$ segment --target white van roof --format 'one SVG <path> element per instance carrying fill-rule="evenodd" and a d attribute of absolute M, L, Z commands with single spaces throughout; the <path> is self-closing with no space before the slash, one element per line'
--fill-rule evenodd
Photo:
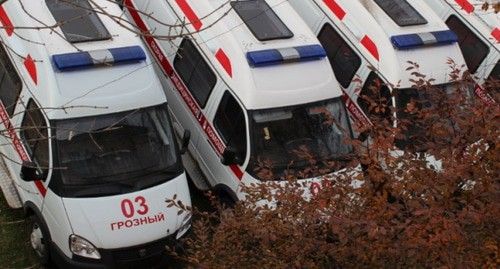
<path fill-rule="evenodd" d="M 2 8 L 8 17 L 8 22 L 3 22 L 5 30 L 1 32 L 1 37 L 15 62 L 26 86 L 51 119 L 79 117 L 134 109 L 166 102 L 166 99 L 140 39 L 113 20 L 111 16 L 119 16 L 123 13 L 117 4 L 106 0 L 95 0 L 91 2 L 96 4 L 101 12 L 95 12 L 109 34 L 109 38 L 96 41 L 82 37 L 83 41 L 69 42 L 71 36 L 63 31 L 60 25 L 64 26 L 66 22 L 58 23 L 49 9 L 46 2 L 54 2 L 55 7 L 59 1 L 31 0 L 29 1 L 9 1 L 3 4 Z M 107 60 L 114 57 L 114 62 L 130 58 L 131 63 L 94 67 L 85 67 L 89 52 L 94 59 L 101 57 Z M 64 17 L 66 12 L 73 16 L 67 8 L 71 3 L 57 11 Z M 82 21 L 77 25 L 83 29 L 88 26 Z M 14 26 L 14 30 L 7 29 L 6 24 Z M 68 58 L 69 53 L 74 53 L 72 59 Z M 58 67 L 71 67 L 70 70 Z"/>
<path fill-rule="evenodd" d="M 334 76 L 323 49 L 313 33 L 286 1 L 278 0 L 270 0 L 264 1 L 278 17 L 270 18 L 268 22 L 272 22 L 264 33 L 253 33 L 243 20 L 232 7 L 230 1 L 224 0 L 187 0 L 169 2 L 181 21 L 192 22 L 187 27 L 192 37 L 200 46 L 205 54 L 213 63 L 213 67 L 247 109 L 260 109 L 285 106 L 311 102 L 341 96 L 342 92 Z M 270 65 L 266 62 L 274 60 L 274 52 L 284 57 L 291 56 L 298 56 L 297 62 Z M 260 1 L 234 1 L 233 3 L 245 5 L 242 9 L 263 8 Z M 253 59 L 260 62 L 253 66 L 248 58 Z M 279 36 L 275 39 L 271 35 L 276 31 Z M 311 56 L 314 60 L 305 61 L 307 56 Z M 283 22 L 282 26 L 279 21 Z"/>
<path fill-rule="evenodd" d="M 458 66 L 465 64 L 458 45 L 448 40 L 441 44 L 432 46 L 424 46 L 424 42 L 433 40 L 448 39 L 449 29 L 445 24 L 426 4 L 419 0 L 407 0 L 413 10 L 400 9 L 405 13 L 402 17 L 394 13 L 394 18 L 411 18 L 407 20 L 397 22 L 391 18 L 391 14 L 385 11 L 374 0 L 338 0 L 333 4 L 317 0 L 316 2 L 330 19 L 337 25 L 354 46 L 358 47 L 365 57 L 385 78 L 388 82 L 403 88 L 412 86 L 410 79 L 415 78 L 410 72 L 405 70 L 410 66 L 409 61 L 419 64 L 419 72 L 435 79 L 434 83 L 439 84 L 450 80 L 449 74 L 451 69 L 447 63 L 449 58 L 453 59 Z M 421 44 L 400 43 L 409 38 L 421 39 Z M 387 0 L 386 4 L 398 7 L 394 0 Z M 383 6 L 385 1 L 380 1 Z"/>

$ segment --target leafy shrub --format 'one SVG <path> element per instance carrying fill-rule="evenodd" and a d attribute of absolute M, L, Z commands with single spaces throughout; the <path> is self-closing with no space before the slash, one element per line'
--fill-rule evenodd
<path fill-rule="evenodd" d="M 311 199 L 303 199 L 304 187 L 291 177 L 286 185 L 271 182 L 248 188 L 248 199 L 239 202 L 232 208 L 226 208 L 216 203 L 216 196 L 208 195 L 216 208 L 215 212 L 184 208 L 194 211 L 193 236 L 185 240 L 185 252 L 178 257 L 194 268 L 455 268 L 496 268 L 500 261 L 498 242 L 500 234 L 499 172 L 500 156 L 497 146 L 499 135 L 499 106 L 467 101 L 465 93 L 457 88 L 454 99 L 439 96 L 432 107 L 411 103 L 405 108 L 410 120 L 372 118 L 373 126 L 360 130 L 366 140 L 352 141 L 359 153 L 348 168 L 333 180 L 325 179 L 321 191 Z M 436 90 L 424 77 L 416 72 L 415 85 L 422 92 Z M 408 140 L 403 151 L 394 151 L 399 140 L 415 134 L 408 131 L 417 126 L 422 126 L 416 136 Z M 392 109 L 379 100 L 371 103 L 371 109 Z M 363 166 L 363 173 L 350 174 L 357 165 Z M 352 179 L 360 180 L 363 184 L 353 187 Z M 170 206 L 176 205 L 175 200 L 169 200 Z M 437 160 L 430 165 L 429 158 Z"/>

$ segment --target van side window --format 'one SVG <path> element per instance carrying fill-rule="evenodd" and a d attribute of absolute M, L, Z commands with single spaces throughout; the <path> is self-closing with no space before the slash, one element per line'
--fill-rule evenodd
<path fill-rule="evenodd" d="M 0 99 L 8 114 L 11 118 L 13 116 L 17 100 L 20 94 L 22 88 L 22 84 L 20 78 L 17 73 L 13 65 L 8 56 L 4 47 L 0 45 Z"/>
<path fill-rule="evenodd" d="M 217 110 L 214 120 L 214 125 L 219 134 L 226 145 L 233 147 L 242 155 L 246 157 L 246 132 L 246 127 L 244 114 L 243 110 L 233 96 L 227 91 L 226 91 L 223 96 L 220 104 Z"/>
<path fill-rule="evenodd" d="M 498 61 L 495 65 L 495 66 L 489 76 L 489 79 L 498 80 L 500 80 L 500 61 Z"/>
<path fill-rule="evenodd" d="M 174 60 L 174 66 L 180 77 L 199 105 L 204 109 L 209 95 L 216 83 L 216 76 L 195 46 L 191 40 L 184 38 L 180 45 L 180 47 Z"/>
<path fill-rule="evenodd" d="M 364 84 L 357 99 L 357 103 L 364 112 L 372 121 L 375 117 L 386 118 L 391 122 L 390 115 L 391 117 L 392 99 L 391 94 L 389 88 L 376 73 L 372 71 L 369 75 Z M 377 110 L 377 106 L 384 109 Z"/>
<path fill-rule="evenodd" d="M 28 154 L 32 160 L 38 165 L 43 172 L 43 174 L 46 178 L 49 165 L 49 139 L 47 129 L 47 125 L 41 109 L 37 106 L 33 100 L 29 100 L 22 123 L 22 128 L 20 134 L 23 141 L 28 151 Z"/>
<path fill-rule="evenodd" d="M 452 15 L 446 20 L 447 26 L 454 32 L 457 34 L 458 38 L 459 46 L 465 59 L 468 68 L 471 73 L 475 73 L 482 62 L 489 52 L 488 46 L 483 42 L 461 21 L 456 16 Z"/>
<path fill-rule="evenodd" d="M 495 65 L 492 71 L 485 82 L 485 88 L 495 90 L 500 89 L 500 61 L 498 61 Z"/>
<path fill-rule="evenodd" d="M 345 88 L 348 87 L 361 64 L 361 59 L 332 27 L 331 25 L 325 23 L 318 36 L 320 42 L 326 51 L 331 65 L 335 75 L 340 84 Z"/>

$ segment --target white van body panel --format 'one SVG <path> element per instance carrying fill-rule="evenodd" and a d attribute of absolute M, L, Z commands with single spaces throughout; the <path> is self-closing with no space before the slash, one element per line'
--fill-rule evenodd
<path fill-rule="evenodd" d="M 489 5 L 485 11 L 482 7 L 485 1 L 473 0 L 456 1 L 448 0 L 427 0 L 425 1 L 442 20 L 446 23 L 452 18 L 458 19 L 462 24 L 460 28 L 467 28 L 462 30 L 474 36 L 474 40 L 469 36 L 469 41 L 464 41 L 471 47 L 466 49 L 476 51 L 468 51 L 463 53 L 467 63 L 468 61 L 467 57 L 481 57 L 483 52 L 478 50 L 483 50 L 479 44 L 473 44 L 477 42 L 484 44 L 486 51 L 486 55 L 477 64 L 473 59 L 474 63 L 478 65 L 477 68 L 472 74 L 477 80 L 478 84 L 484 87 L 485 80 L 491 76 L 494 69 L 496 69 L 495 80 L 499 80 L 500 50 L 500 13 L 495 12 L 493 5 L 496 1 L 486 1 Z M 476 85 L 475 93 L 480 99 L 489 104 L 498 102 Z M 496 87 L 499 86 L 497 81 Z"/>
<path fill-rule="evenodd" d="M 343 97 L 343 93 L 330 67 L 328 59 L 321 57 L 313 60 L 256 67 L 250 66 L 247 53 L 256 51 L 318 45 L 318 40 L 289 4 L 279 0 L 263 0 L 277 16 L 293 33 L 291 37 L 268 40 L 258 40 L 230 5 L 239 1 L 212 0 L 204 1 L 187 0 L 179 1 L 145 1 L 125 0 L 124 4 L 127 16 L 136 24 L 137 30 L 152 34 L 143 37 L 151 53 L 156 59 L 158 64 L 156 70 L 161 74 L 160 79 L 167 95 L 174 120 L 179 128 L 178 134 L 188 128 L 192 134 L 189 152 L 197 167 L 189 172 L 192 178 L 201 177 L 210 187 L 228 192 L 235 200 L 243 199 L 242 186 L 261 182 L 248 172 L 251 165 L 252 135 L 248 131 L 250 119 L 249 114 L 255 111 L 305 105 L 320 101 Z M 243 111 L 247 132 L 245 136 L 247 148 L 240 164 L 222 165 L 222 158 L 227 145 L 214 123 L 220 106 L 226 93 L 232 96 Z M 216 78 L 205 104 L 199 105 L 175 68 L 175 60 L 184 37 L 190 40 Z M 176 34 L 180 37 L 172 39 L 164 38 Z"/>
<path fill-rule="evenodd" d="M 106 249 L 112 249 L 144 244 L 170 235 L 176 232 L 183 216 L 177 216 L 178 208 L 174 207 L 166 208 L 165 198 L 172 198 L 176 194 L 180 194 L 176 198 L 183 201 L 189 198 L 184 191 L 187 187 L 185 179 L 176 181 L 171 181 L 161 185 L 150 188 L 140 192 L 91 199 L 83 198 L 64 198 L 62 202 L 69 219 L 76 220 L 71 223 L 74 234 L 85 235 L 86 239 Z M 158 197 L 166 197 L 159 200 Z"/>
<path fill-rule="evenodd" d="M 314 33 L 318 35 L 325 25 L 330 25 L 357 56 L 360 60 L 360 65 L 355 71 L 353 78 L 361 81 L 349 83 L 344 89 L 349 97 L 346 103 L 352 120 L 357 124 L 365 125 L 370 123 L 365 113 L 359 106 L 358 102 L 359 90 L 367 80 L 370 73 L 373 69 L 381 80 L 392 88 L 410 88 L 413 83 L 409 80 L 417 78 L 411 72 L 416 72 L 426 75 L 426 79 L 433 79 L 433 85 L 449 83 L 453 69 L 450 64 L 450 60 L 458 67 L 465 66 L 465 61 L 456 42 L 402 49 L 398 49 L 391 43 L 391 37 L 401 35 L 426 33 L 449 30 L 440 18 L 426 4 L 416 0 L 407 1 L 428 23 L 417 25 L 399 26 L 373 1 L 358 0 L 354 1 L 342 0 L 331 1 L 315 0 L 310 1 L 290 0 L 290 3 L 301 17 L 308 23 Z M 406 70 L 413 67 L 412 63 L 419 64 L 419 69 Z M 320 25 L 316 22 L 321 20 Z"/>
<path fill-rule="evenodd" d="M 72 226 L 72 222 L 68 221 L 68 217 L 66 212 L 66 208 L 61 197 L 54 193 L 52 190 L 48 189 L 46 196 L 44 198 L 44 206 L 42 210 L 42 214 L 44 219 L 48 226 L 52 241 L 62 250 L 67 257 L 72 257 L 72 254 L 69 249 L 69 240 L 68 236 L 74 233 Z M 86 224 L 89 225 L 93 225 L 92 222 Z M 97 212 L 101 211 L 99 210 L 93 209 Z M 81 216 L 78 216 L 77 219 L 81 218 Z M 95 208 L 100 208 L 102 205 L 98 207 Z M 86 233 L 81 235 L 87 235 Z"/>
<path fill-rule="evenodd" d="M 67 40 L 61 28 L 49 9 L 45 0 L 4 1 L 0 6 L 1 19 L 0 38 L 3 45 L 2 64 L 10 63 L 13 68 L 9 72 L 19 77 L 19 93 L 13 105 L 16 109 L 11 112 L 4 102 L 4 94 L 0 95 L 0 118 L 6 135 L 0 137 L 3 168 L 1 182 L 2 191 L 9 196 L 9 205 L 23 207 L 27 213 L 34 214 L 47 229 L 46 246 L 61 268 L 115 268 L 118 258 L 112 258 L 115 252 L 143 247 L 172 239 L 172 243 L 184 235 L 189 227 L 190 214 L 186 212 L 179 214 L 176 207 L 168 208 L 165 199 L 175 197 L 187 206 L 191 205 L 186 175 L 182 167 L 175 138 L 170 140 L 164 128 L 171 124 L 168 114 L 167 99 L 141 39 L 120 25 L 127 23 L 118 4 L 107 0 L 89 1 L 93 8 L 105 10 L 109 16 L 96 12 L 98 18 L 109 33 L 109 38 L 97 41 L 71 42 Z M 121 137 L 109 138 L 102 144 L 113 142 L 108 153 L 119 152 L 139 155 L 146 151 L 152 155 L 152 150 L 143 145 L 157 143 L 169 148 L 171 154 L 176 156 L 175 171 L 171 173 L 158 164 L 139 170 L 141 182 L 133 186 L 124 186 L 115 194 L 100 189 L 83 195 L 76 195 L 75 186 L 89 178 L 79 178 L 73 174 L 62 180 L 62 172 L 68 167 L 60 167 L 58 160 L 63 158 L 60 141 L 75 141 L 78 134 L 97 134 L 126 127 L 115 125 L 148 109 L 144 116 L 150 116 L 148 123 L 135 127 L 145 129 L 146 134 L 134 139 L 148 142 L 136 142 L 142 147 L 131 149 L 110 149 L 119 144 Z M 48 167 L 39 167 L 29 143 L 24 137 L 23 123 L 28 116 L 28 104 L 34 104 L 41 115 L 41 121 L 47 132 L 47 159 Z M 95 173 L 114 168 L 104 164 L 109 160 L 128 164 L 134 158 L 123 155 L 111 158 L 105 156 L 84 156 L 90 149 L 81 146 L 68 154 L 71 162 L 82 163 L 80 173 Z M 72 253 L 70 246 L 70 235 L 76 235 L 86 240 L 107 257 L 98 261 Z M 79 66 L 69 70 L 62 70 L 54 57 L 72 53 L 81 55 L 91 53 L 92 66 Z M 138 54 L 132 61 L 118 64 L 111 62 L 98 66 L 100 60 L 107 60 L 111 49 L 129 48 Z M 20 178 L 21 163 L 33 161 L 39 170 L 48 170 L 41 180 L 28 181 Z M 96 120 L 89 126 L 82 127 L 86 119 L 106 117 L 128 111 L 128 115 L 112 123 Z M 86 171 L 92 161 L 85 162 L 80 159 L 97 159 L 107 168 Z M 74 120 L 73 124 L 80 127 L 66 129 L 57 127 Z M 140 257 L 151 258 L 149 252 L 138 258 L 131 258 L 133 262 L 142 262 Z M 107 188 L 115 183 L 99 183 Z M 131 51 L 120 52 L 131 58 Z M 105 178 L 111 175 L 100 175 L 96 180 Z M 135 179 L 127 174 L 126 181 Z M 100 148 L 99 142 L 94 141 L 96 148 Z M 80 63 L 78 59 L 69 63 Z M 154 114 L 160 110 L 165 114 Z M 76 179 L 81 182 L 68 182 Z M 75 189 L 62 189 L 69 186 Z M 134 134 L 126 133 L 131 138 Z"/>
<path fill-rule="evenodd" d="M 346 78 L 342 88 L 347 93 L 346 105 L 354 125 L 364 128 L 371 126 L 370 116 L 359 95 L 365 95 L 364 90 L 368 92 L 373 79 L 369 78 L 373 75 L 380 79 L 381 85 L 387 89 L 391 106 L 400 111 L 405 107 L 398 107 L 398 101 L 396 91 L 404 91 L 411 88 L 419 78 L 413 72 L 425 75 L 424 80 L 432 79 L 432 84 L 447 89 L 455 68 L 461 68 L 460 76 L 467 71 L 466 63 L 457 42 L 446 42 L 435 44 L 428 44 L 416 45 L 412 47 L 400 48 L 391 39 L 400 36 L 415 34 L 432 37 L 431 33 L 450 32 L 448 27 L 434 11 L 435 8 L 422 1 L 416 0 L 400 1 L 410 6 L 425 22 L 414 23 L 409 25 L 400 25 L 380 6 L 375 1 L 361 0 L 313 0 L 309 1 L 295 0 L 289 0 L 290 3 L 318 37 L 321 41 L 322 31 L 329 27 L 339 36 L 338 40 L 328 40 L 322 41 L 323 46 L 327 46 L 330 42 L 332 47 L 347 46 L 345 59 L 355 58 L 359 59 L 358 65 L 352 68 L 353 75 L 351 79 Z M 427 164 L 441 170 L 441 163 L 433 156 L 426 155 Z M 399 113 L 389 113 L 386 117 L 395 127 L 398 123 Z M 350 74 L 332 64 L 333 71 L 340 77 Z M 390 9 L 398 11 L 398 2 L 384 1 L 388 5 L 392 5 Z M 408 19 L 406 10 L 395 16 L 401 19 Z M 404 151 L 396 148 L 393 153 L 397 156 Z M 390 116 L 396 117 L 394 121 L 389 120 Z M 432 0 L 426 2 L 441 2 Z"/>

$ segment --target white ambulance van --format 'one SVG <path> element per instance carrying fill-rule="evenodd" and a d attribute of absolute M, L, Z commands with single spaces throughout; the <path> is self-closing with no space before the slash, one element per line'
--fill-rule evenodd
<path fill-rule="evenodd" d="M 302 17 L 317 36 L 327 53 L 334 72 L 346 95 L 346 104 L 352 121 L 361 126 L 367 126 L 374 116 L 391 118 L 390 109 L 382 112 L 369 109 L 370 104 L 365 97 L 384 102 L 390 107 L 396 107 L 395 119 L 411 119 L 411 114 L 404 110 L 413 99 L 420 105 L 431 105 L 438 96 L 447 95 L 455 88 L 455 82 L 450 82 L 452 70 L 448 59 L 452 59 L 457 67 L 466 66 L 457 42 L 458 38 L 426 4 L 417 0 L 291 0 L 289 2 Z M 401 150 L 427 139 L 419 135 L 418 126 L 410 126 L 405 139 L 398 139 L 397 144 Z M 411 87 L 420 78 L 413 75 L 415 71 L 426 75 L 426 79 L 433 79 L 433 85 L 440 90 L 424 93 Z M 412 66 L 409 62 L 418 64 L 418 69 L 406 70 Z M 467 92 L 471 92 L 472 86 L 463 85 Z M 374 87 L 379 89 L 379 92 L 373 91 Z"/>
<path fill-rule="evenodd" d="M 187 129 L 192 132 L 187 154 L 183 155 L 186 170 L 199 189 L 213 189 L 224 200 L 231 202 L 243 199 L 246 194 L 242 187 L 269 181 L 285 182 L 288 176 L 296 175 L 306 188 L 316 192 L 322 175 L 342 170 L 352 151 L 352 145 L 345 141 L 353 136 L 340 87 L 332 72 L 325 51 L 311 31 L 286 1 L 276 0 L 231 1 L 221 0 L 187 0 L 163 1 L 125 0 L 124 5 L 127 13 L 142 32 L 150 51 L 156 58 L 176 127 L 181 132 Z M 315 166 L 317 174 L 304 169 Z"/>
<path fill-rule="evenodd" d="M 3 194 L 11 207 L 23 209 L 34 219 L 30 242 L 44 264 L 55 262 L 59 268 L 149 268 L 167 259 L 164 245 L 176 242 L 190 228 L 190 215 L 168 207 L 164 199 L 175 197 L 187 205 L 191 204 L 186 175 L 181 162 L 179 146 L 176 141 L 168 110 L 166 97 L 141 40 L 115 22 L 111 16 L 118 16 L 123 12 L 116 3 L 103 0 L 75 0 L 69 1 L 47 0 L 4 1 L 0 6 L 0 38 L 2 42 L 0 49 L 0 114 L 2 125 L 0 171 L 0 181 Z"/>
<path fill-rule="evenodd" d="M 449 28 L 457 34 L 460 48 L 467 64 L 467 66 L 472 75 L 477 78 L 478 82 L 474 89 L 475 93 L 487 103 L 496 103 L 496 100 L 484 92 L 498 91 L 500 85 L 500 14 L 494 12 L 493 5 L 486 9 L 481 9 L 485 1 L 472 0 L 450 1 L 452 0 L 426 0 L 425 2 L 439 15 Z M 486 1 L 492 4 L 499 1 Z"/>

